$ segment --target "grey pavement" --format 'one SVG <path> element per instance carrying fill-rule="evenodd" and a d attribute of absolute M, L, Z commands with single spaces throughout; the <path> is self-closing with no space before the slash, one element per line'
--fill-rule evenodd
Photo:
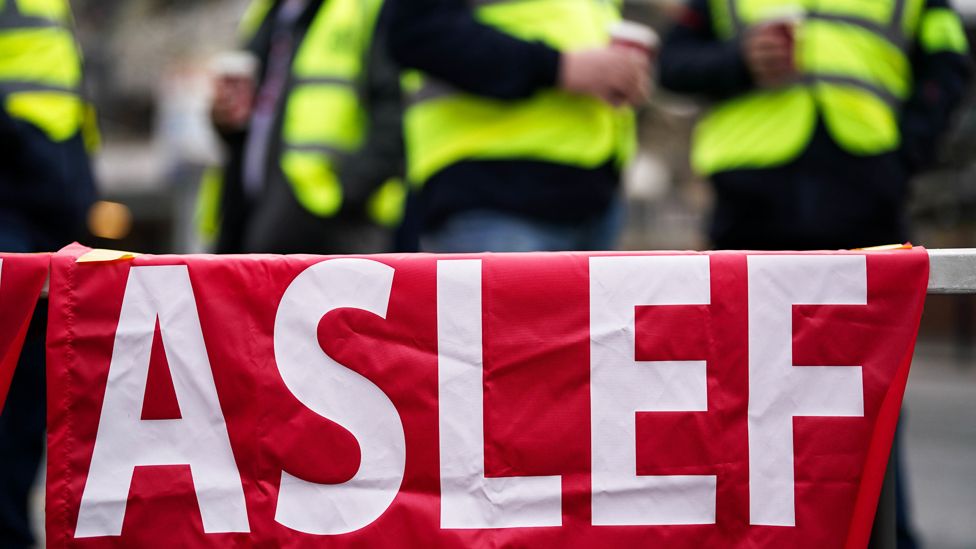
<path fill-rule="evenodd" d="M 905 460 L 915 527 L 925 547 L 931 549 L 976 549 L 976 361 L 960 361 L 951 347 L 921 342 L 916 350 L 906 396 L 903 419 Z"/>

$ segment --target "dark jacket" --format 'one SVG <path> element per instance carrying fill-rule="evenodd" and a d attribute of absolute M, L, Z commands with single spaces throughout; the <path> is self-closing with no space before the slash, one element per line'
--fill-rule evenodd
<path fill-rule="evenodd" d="M 10 252 L 29 252 L 54 251 L 74 240 L 83 238 L 87 212 L 95 196 L 93 177 L 87 153 L 80 133 L 63 142 L 54 142 L 40 129 L 24 121 L 12 119 L 4 109 L 0 109 L 0 180 L 0 250 Z M 6 104 L 4 96 L 0 93 L 0 104 Z"/>
<path fill-rule="evenodd" d="M 356 233 L 377 230 L 366 217 L 365 205 L 370 194 L 391 177 L 399 177 L 403 172 L 403 158 L 399 72 L 386 53 L 385 8 L 378 19 L 364 74 L 360 95 L 369 111 L 367 139 L 358 151 L 338 159 L 336 169 L 343 188 L 343 201 L 341 211 L 332 218 L 320 218 L 305 210 L 295 198 L 278 162 L 281 149 L 281 124 L 289 90 L 292 86 L 288 84 L 277 105 L 263 194 L 255 199 L 247 199 L 243 185 L 244 152 L 247 139 L 246 132 L 221 135 L 227 146 L 227 161 L 224 171 L 224 191 L 221 201 L 222 220 L 216 249 L 218 253 L 263 252 L 351 253 L 356 251 Z M 276 2 L 247 46 L 260 60 L 258 86 L 263 81 L 270 45 L 272 25 L 282 2 Z M 297 22 L 296 53 L 305 33 L 325 0 L 311 0 Z M 351 248 L 343 249 L 347 241 Z"/>
<path fill-rule="evenodd" d="M 950 116 L 963 97 L 971 73 L 967 57 L 945 52 L 926 54 L 917 47 L 910 53 L 914 78 L 913 93 L 900 111 L 902 146 L 897 152 L 859 158 L 839 148 L 820 122 L 805 152 L 793 162 L 775 168 L 731 170 L 712 176 L 717 195 L 710 236 L 719 248 L 845 248 L 903 241 L 909 237 L 905 217 L 905 204 L 908 194 L 908 177 L 933 163 L 939 142 L 950 122 Z M 690 0 L 682 16 L 665 39 L 660 59 L 660 79 L 663 86 L 675 92 L 699 95 L 707 100 L 719 101 L 747 92 L 755 87 L 737 41 L 721 41 L 712 27 L 712 16 L 708 0 Z M 927 7 L 947 7 L 946 0 L 928 0 Z"/>

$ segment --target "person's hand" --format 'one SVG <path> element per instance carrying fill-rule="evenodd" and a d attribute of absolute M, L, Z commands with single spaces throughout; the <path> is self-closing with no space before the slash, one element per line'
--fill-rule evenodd
<path fill-rule="evenodd" d="M 742 46 L 746 64 L 757 85 L 764 88 L 773 88 L 785 85 L 796 79 L 798 75 L 794 55 L 795 35 L 795 27 L 789 22 L 762 23 L 747 32 Z"/>
<path fill-rule="evenodd" d="M 561 56 L 559 79 L 560 87 L 571 92 L 593 96 L 614 105 L 638 105 L 646 102 L 650 94 L 650 60 L 647 56 L 626 48 L 608 46 L 602 48 L 565 52 Z"/>
<path fill-rule="evenodd" d="M 254 82 L 249 78 L 229 76 L 220 76 L 215 80 L 214 97 L 211 112 L 211 119 L 216 128 L 225 132 L 239 131 L 245 128 L 250 118 L 254 95 Z"/>

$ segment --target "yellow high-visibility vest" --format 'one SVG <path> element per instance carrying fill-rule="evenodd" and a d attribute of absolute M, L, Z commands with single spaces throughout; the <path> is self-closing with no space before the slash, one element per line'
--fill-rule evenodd
<path fill-rule="evenodd" d="M 366 65 L 382 0 L 327 0 L 316 14 L 293 59 L 282 124 L 280 166 L 297 200 L 306 210 L 320 217 L 332 217 L 342 207 L 343 193 L 336 166 L 341 157 L 358 152 L 367 136 L 368 112 L 362 100 Z M 365 213 L 374 223 L 393 228 L 401 221 L 407 190 L 401 178 L 391 177 L 368 197 Z M 275 0 L 254 0 L 247 9 L 238 28 L 240 40 L 250 41 L 272 13 Z M 220 220 L 219 201 L 211 198 L 220 195 L 223 181 L 211 178 L 211 182 L 203 181 L 198 199 L 201 235 L 207 233 L 203 220 Z"/>
<path fill-rule="evenodd" d="M 697 172 L 707 175 L 733 169 L 770 167 L 785 164 L 800 155 L 810 141 L 819 116 L 837 145 L 855 155 L 869 156 L 896 150 L 900 144 L 899 115 L 902 103 L 912 94 L 912 71 L 907 51 L 917 41 L 925 51 L 952 51 L 964 54 L 968 47 L 958 16 L 949 9 L 926 9 L 924 0 L 710 0 L 714 28 L 721 39 L 736 40 L 746 29 L 785 9 L 800 9 L 804 13 L 796 32 L 796 62 L 802 76 L 793 84 L 776 89 L 758 89 L 716 105 L 699 123 L 693 136 L 692 163 Z"/>
<path fill-rule="evenodd" d="M 362 99 L 365 72 L 375 25 L 383 0 L 327 0 L 316 14 L 293 59 L 282 124 L 280 166 L 298 202 L 311 213 L 320 217 L 332 217 L 342 207 L 343 193 L 336 166 L 341 157 L 358 152 L 367 136 L 368 113 Z M 375 223 L 388 227 L 395 227 L 401 220 L 406 199 L 406 187 L 400 178 L 391 177 L 368 197 L 364 214 Z M 197 214 L 199 232 L 206 238 L 213 238 L 213 227 L 221 217 L 218 198 L 225 183 L 212 175 L 201 182 Z M 274 0 L 254 0 L 247 9 L 238 29 L 240 40 L 250 41 L 273 12 Z"/>
<path fill-rule="evenodd" d="M 53 141 L 66 141 L 84 127 L 87 144 L 92 145 L 97 139 L 92 108 L 81 98 L 82 66 L 80 51 L 71 30 L 72 16 L 67 0 L 0 0 L 0 94 L 4 99 L 3 107 L 11 117 L 31 123 L 41 129 Z"/>
<path fill-rule="evenodd" d="M 383 0 L 327 0 L 315 16 L 296 54 L 291 71 L 291 80 L 282 123 L 282 149 L 280 165 L 298 200 L 307 210 L 321 217 L 328 217 L 338 212 L 342 204 L 343 194 L 336 167 L 342 157 L 359 151 L 367 137 L 369 112 L 363 102 L 366 66 L 376 22 Z M 399 221 L 406 193 L 400 180 L 392 177 L 369 198 L 366 213 L 378 224 L 393 226 Z"/>
<path fill-rule="evenodd" d="M 623 165 L 636 151 L 634 114 L 631 108 L 616 108 L 594 98 L 572 94 L 556 89 L 544 90 L 527 99 L 504 101 L 463 93 L 431 77 L 412 70 L 404 76 L 404 87 L 410 96 L 410 104 L 404 120 L 409 180 L 418 185 L 447 166 L 464 160 L 485 159 L 515 159 L 536 160 L 593 169 L 611 160 Z M 475 16 L 479 21 L 521 39 L 542 42 L 560 51 L 570 51 L 606 45 L 609 41 L 609 26 L 621 16 L 612 2 L 600 0 L 479 0 L 473 2 Z"/>

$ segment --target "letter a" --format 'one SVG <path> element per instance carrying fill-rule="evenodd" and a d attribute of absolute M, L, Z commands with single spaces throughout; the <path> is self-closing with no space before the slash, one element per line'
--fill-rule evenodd
<path fill-rule="evenodd" d="M 75 537 L 120 536 L 132 477 L 136 466 L 189 464 L 205 533 L 248 532 L 249 528 L 242 485 L 218 399 L 187 267 L 179 265 L 134 267 L 130 270 L 117 329 L 91 464 L 81 502 Z M 157 317 L 182 419 L 140 420 L 146 388 L 152 344 Z"/>

